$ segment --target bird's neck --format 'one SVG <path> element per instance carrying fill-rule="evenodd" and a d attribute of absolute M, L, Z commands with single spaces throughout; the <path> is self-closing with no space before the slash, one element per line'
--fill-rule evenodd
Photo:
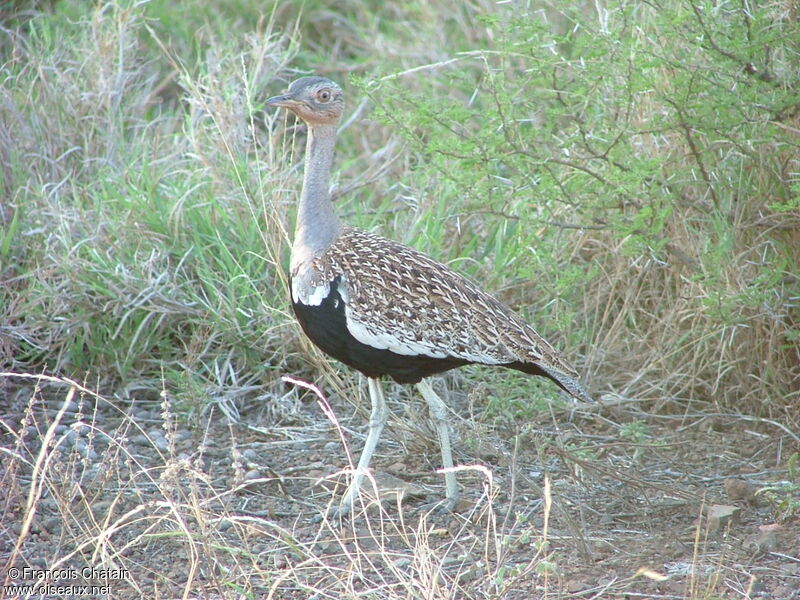
<path fill-rule="evenodd" d="M 298 263 L 306 262 L 323 253 L 337 238 L 341 230 L 340 222 L 334 212 L 329 191 L 329 181 L 333 158 L 336 133 L 336 125 L 324 125 L 309 128 L 306 150 L 304 181 L 298 209 L 292 255 L 293 268 Z"/>

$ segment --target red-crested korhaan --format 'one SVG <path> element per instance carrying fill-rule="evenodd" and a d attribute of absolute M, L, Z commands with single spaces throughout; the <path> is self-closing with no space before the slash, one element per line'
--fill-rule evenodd
<path fill-rule="evenodd" d="M 449 436 L 448 410 L 426 378 L 449 369 L 475 363 L 500 366 L 551 379 L 573 397 L 587 402 L 592 400 L 577 379 L 577 374 L 537 332 L 513 311 L 462 276 L 415 249 L 354 227 L 342 226 L 335 213 L 328 187 L 338 126 L 344 107 L 342 88 L 327 78 L 313 76 L 296 79 L 284 94 L 267 99 L 265 105 L 286 108 L 308 125 L 303 187 L 298 208 L 290 265 L 291 303 L 299 323 L 309 339 L 325 353 L 366 375 L 372 407 L 368 433 L 355 475 L 336 512 L 341 516 L 350 512 L 389 414 L 379 380 L 386 375 L 401 383 L 414 383 L 428 404 L 439 437 L 446 484 L 445 508 L 454 509 L 458 496 Z"/>

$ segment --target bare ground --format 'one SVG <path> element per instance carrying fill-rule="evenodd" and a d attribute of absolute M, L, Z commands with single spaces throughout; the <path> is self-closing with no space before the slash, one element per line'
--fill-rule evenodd
<path fill-rule="evenodd" d="M 273 397 L 242 402 L 237 423 L 230 423 L 216 407 L 186 422 L 168 396 L 148 401 L 108 400 L 54 381 L 35 389 L 33 379 L 5 378 L 0 384 L 3 408 L 0 429 L 0 562 L 8 567 L 49 569 L 47 584 L 95 583 L 112 598 L 506 598 L 800 598 L 800 522 L 786 508 L 799 499 L 762 490 L 788 479 L 787 459 L 799 449 L 796 434 L 780 423 L 720 413 L 707 405 L 682 406 L 682 414 L 649 414 L 638 404 L 607 397 L 600 406 L 553 413 L 535 423 L 512 423 L 505 427 L 483 423 L 476 397 L 449 394 L 462 499 L 455 514 L 442 514 L 417 508 L 443 496 L 443 476 L 435 473 L 439 451 L 420 404 L 394 400 L 394 413 L 374 460 L 375 482 L 385 491 L 382 508 L 373 503 L 342 522 L 318 518 L 342 493 L 349 453 L 356 459 L 366 428 L 366 415 L 338 397 L 330 400 L 341 422 L 334 425 L 314 396 L 287 385 Z M 11 577 L 5 568 L 6 584 L 31 583 L 36 575 Z M 98 569 L 88 581 L 82 574 L 87 565 Z"/>

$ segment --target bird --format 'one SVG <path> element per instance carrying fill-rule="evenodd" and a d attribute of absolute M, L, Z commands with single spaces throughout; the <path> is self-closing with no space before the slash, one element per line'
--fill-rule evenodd
<path fill-rule="evenodd" d="M 389 414 L 380 379 L 387 376 L 399 383 L 414 384 L 427 403 L 439 439 L 445 480 L 445 499 L 437 504 L 442 511 L 455 510 L 459 497 L 450 441 L 448 408 L 429 382 L 430 376 L 469 364 L 499 366 L 550 379 L 571 396 L 586 403 L 593 400 L 561 355 L 515 312 L 463 276 L 416 249 L 359 228 L 343 225 L 335 212 L 329 188 L 338 124 L 345 108 L 343 90 L 336 82 L 322 76 L 304 76 L 290 83 L 285 93 L 268 98 L 264 105 L 288 110 L 307 125 L 304 174 L 297 212 L 288 279 L 293 312 L 306 336 L 323 352 L 366 376 L 372 409 L 366 440 L 354 475 L 335 512 L 341 517 L 351 512 Z"/>

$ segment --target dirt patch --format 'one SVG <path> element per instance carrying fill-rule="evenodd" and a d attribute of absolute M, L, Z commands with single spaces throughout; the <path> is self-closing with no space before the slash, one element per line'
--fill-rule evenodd
<path fill-rule="evenodd" d="M 365 496 L 363 507 L 341 523 L 326 518 L 314 523 L 340 496 L 347 477 L 348 453 L 356 460 L 366 428 L 366 416 L 339 399 L 331 399 L 341 428 L 330 423 L 313 397 L 288 389 L 280 411 L 264 399 L 243 404 L 236 424 L 212 409 L 189 426 L 180 422 L 168 397 L 148 401 L 114 402 L 55 382 L 38 389 L 6 380 L 2 432 L 0 561 L 21 571 L 5 583 L 88 586 L 113 598 L 493 598 L 800 598 L 800 523 L 786 512 L 800 501 L 796 494 L 763 492 L 789 478 L 786 462 L 797 449 L 795 436 L 778 424 L 695 409 L 677 416 L 647 414 L 634 403 L 609 402 L 600 407 L 553 414 L 539 423 L 500 428 L 456 416 L 466 413 L 464 398 L 452 393 L 454 440 L 462 498 L 455 515 L 419 510 L 419 506 L 444 496 L 443 476 L 435 473 L 438 457 L 436 438 L 426 428 L 422 405 L 392 404 L 394 414 L 374 459 L 374 477 L 385 492 L 381 507 Z M 76 588 L 74 597 L 87 597 L 86 588 Z"/>

